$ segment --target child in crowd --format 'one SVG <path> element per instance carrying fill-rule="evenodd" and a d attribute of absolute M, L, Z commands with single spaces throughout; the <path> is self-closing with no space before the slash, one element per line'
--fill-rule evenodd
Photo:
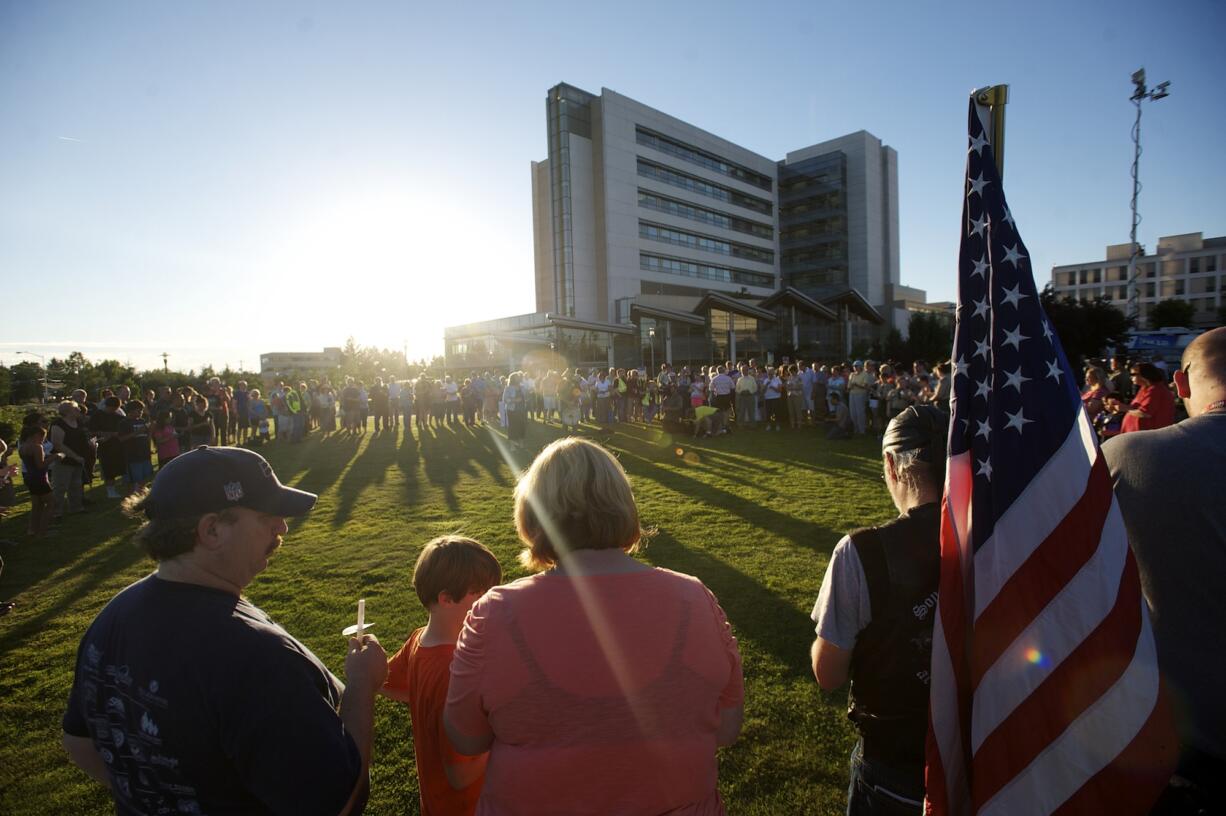
<path fill-rule="evenodd" d="M 44 445 L 47 439 L 47 430 L 42 422 L 36 421 L 23 425 L 20 436 L 19 454 L 22 463 L 23 479 L 31 498 L 31 510 L 28 522 L 28 534 L 35 539 L 47 535 L 54 509 L 52 490 L 49 478 L 49 468 L 51 463 L 63 454 L 48 454 Z"/>
<path fill-rule="evenodd" d="M 649 425 L 653 424 L 659 403 L 658 386 L 655 380 L 649 379 L 646 384 L 646 389 L 642 399 L 643 413 L 644 421 Z"/>
<path fill-rule="evenodd" d="M 190 447 L 195 448 L 201 445 L 214 445 L 214 440 L 212 419 L 208 410 L 207 399 L 202 395 L 196 395 L 193 400 L 192 407 L 188 415 L 189 419 Z"/>
<path fill-rule="evenodd" d="M 180 449 L 172 412 L 164 409 L 158 416 L 153 426 L 152 437 L 157 450 L 159 469 L 164 466 L 180 453 Z"/>
<path fill-rule="evenodd" d="M 145 405 L 139 400 L 130 400 L 124 408 L 126 416 L 119 424 L 119 438 L 123 444 L 127 468 L 127 477 L 132 493 L 141 490 L 153 477 L 152 456 L 150 444 L 151 431 L 145 413 Z"/>
<path fill-rule="evenodd" d="M 443 710 L 447 696 L 452 656 L 467 613 L 477 598 L 501 581 L 501 568 L 495 556 L 476 540 L 459 536 L 444 536 L 427 542 L 414 567 L 413 587 L 429 614 L 427 625 L 414 631 L 400 650 L 389 661 L 389 669 L 382 695 L 409 704 L 423 816 L 442 814 L 461 816 L 474 813 L 481 791 L 488 754 L 467 757 L 455 751 L 447 737 L 443 725 Z"/>
<path fill-rule="evenodd" d="M 723 412 L 712 406 L 703 404 L 694 407 L 695 417 L 694 437 L 718 435 L 723 432 Z"/>
<path fill-rule="evenodd" d="M 14 480 L 19 471 L 18 465 L 9 463 L 9 457 L 14 451 L 12 445 L 16 435 L 13 426 L 9 423 L 0 423 L 0 519 L 6 518 L 11 510 L 17 503 L 17 498 Z M 0 540 L 0 544 L 13 544 L 14 542 L 6 540 Z M 4 613 L 3 604 L 0 604 L 0 614 Z"/>
<path fill-rule="evenodd" d="M 259 444 L 263 444 L 269 440 L 270 434 L 269 409 L 267 403 L 263 400 L 259 389 L 252 389 L 249 394 L 248 401 L 249 422 L 255 429 L 254 441 Z"/>
<path fill-rule="evenodd" d="M 829 399 L 833 407 L 835 420 L 833 426 L 828 430 L 827 439 L 847 439 L 852 437 L 854 430 L 854 425 L 848 407 L 842 401 L 839 393 L 830 393 Z"/>

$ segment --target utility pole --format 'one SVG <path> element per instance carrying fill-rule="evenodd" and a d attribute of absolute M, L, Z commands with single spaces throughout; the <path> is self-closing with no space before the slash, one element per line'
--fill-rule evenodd
<path fill-rule="evenodd" d="M 1130 256 L 1128 269 L 1127 300 L 1128 298 L 1127 315 L 1134 325 L 1140 320 L 1140 297 L 1139 274 L 1137 270 L 1137 260 L 1140 254 L 1140 248 L 1137 239 L 1137 229 L 1141 219 L 1138 212 L 1138 200 L 1141 187 L 1139 180 L 1139 161 L 1141 154 L 1140 134 L 1142 107 L 1142 102 L 1146 100 L 1156 101 L 1169 95 L 1169 81 L 1160 83 L 1153 90 L 1147 89 L 1145 69 L 1141 68 L 1132 74 L 1131 80 L 1134 85 L 1134 92 L 1130 98 L 1136 108 L 1136 119 L 1131 133 L 1134 144 L 1134 160 L 1131 166 L 1131 174 L 1133 182 L 1133 190 L 1131 202 Z"/>
<path fill-rule="evenodd" d="M 49 399 L 49 394 L 45 356 L 26 351 L 16 351 L 16 355 L 23 355 L 35 357 L 39 359 L 40 363 L 43 398 L 43 404 L 47 403 Z"/>

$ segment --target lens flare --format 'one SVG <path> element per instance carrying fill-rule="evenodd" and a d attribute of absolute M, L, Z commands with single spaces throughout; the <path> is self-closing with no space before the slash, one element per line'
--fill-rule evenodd
<path fill-rule="evenodd" d="M 680 447 L 676 447 L 674 451 L 675 455 L 679 457 L 684 457 L 685 453 L 684 449 Z"/>
<path fill-rule="evenodd" d="M 1031 647 L 1025 651 L 1025 659 L 1032 665 L 1042 668 L 1046 668 L 1049 664 L 1048 658 L 1037 648 Z"/>

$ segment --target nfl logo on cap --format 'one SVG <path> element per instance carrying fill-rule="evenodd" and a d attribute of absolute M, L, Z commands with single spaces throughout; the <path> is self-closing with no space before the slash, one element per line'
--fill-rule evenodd
<path fill-rule="evenodd" d="M 243 498 L 244 493 L 241 482 L 235 481 L 223 485 L 223 489 L 228 500 L 234 502 L 238 501 Z"/>

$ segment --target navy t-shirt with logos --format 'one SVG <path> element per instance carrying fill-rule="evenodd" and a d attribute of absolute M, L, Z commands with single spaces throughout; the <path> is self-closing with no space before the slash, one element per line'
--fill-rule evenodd
<path fill-rule="evenodd" d="M 151 460 L 150 435 L 150 428 L 148 422 L 142 418 L 125 417 L 120 420 L 118 427 L 119 435 L 127 437 L 123 442 L 125 457 L 128 462 L 135 463 Z"/>
<path fill-rule="evenodd" d="M 94 620 L 79 646 L 73 687 L 62 725 L 66 734 L 90 738 L 108 767 L 118 814 L 336 814 L 344 807 L 360 776 L 361 756 L 337 714 L 344 686 L 308 649 L 251 603 L 221 590 L 149 576 L 121 591 Z"/>

